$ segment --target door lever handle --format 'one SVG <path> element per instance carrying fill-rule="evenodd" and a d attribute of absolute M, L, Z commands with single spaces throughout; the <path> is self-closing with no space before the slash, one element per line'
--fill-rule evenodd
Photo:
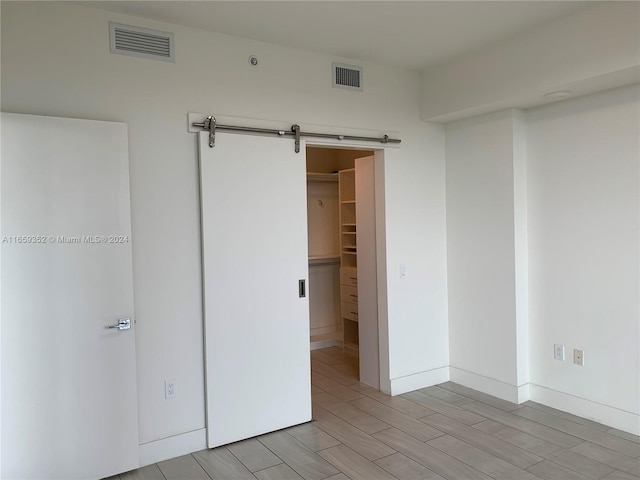
<path fill-rule="evenodd" d="M 107 329 L 117 329 L 121 331 L 124 330 L 129 330 L 131 327 L 131 319 L 129 318 L 120 318 L 119 320 L 118 318 L 118 323 L 114 325 L 110 325 L 105 327 Z"/>

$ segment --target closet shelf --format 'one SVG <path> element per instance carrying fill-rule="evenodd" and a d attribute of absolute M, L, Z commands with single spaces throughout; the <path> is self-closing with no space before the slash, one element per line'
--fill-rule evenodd
<path fill-rule="evenodd" d="M 354 204 L 357 202 L 354 200 L 344 200 L 346 201 L 341 201 L 342 204 Z"/>
<path fill-rule="evenodd" d="M 307 181 L 312 182 L 333 182 L 338 183 L 338 173 L 307 173 Z"/>
<path fill-rule="evenodd" d="M 313 255 L 309 255 L 308 260 L 310 266 L 329 265 L 336 264 L 336 265 L 340 263 L 340 253 L 333 253 L 335 254 Z"/>

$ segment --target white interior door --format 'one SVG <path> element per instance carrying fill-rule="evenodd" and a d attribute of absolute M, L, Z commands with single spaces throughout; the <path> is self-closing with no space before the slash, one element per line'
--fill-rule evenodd
<path fill-rule="evenodd" d="M 216 146 L 209 148 L 207 132 L 202 132 L 199 139 L 200 155 L 205 321 L 207 416 L 208 446 L 215 447 L 311 420 L 309 328 L 308 297 L 299 297 L 299 280 L 307 280 L 306 172 L 304 143 L 299 154 L 294 153 L 293 143 L 276 137 L 216 133 Z"/>
<path fill-rule="evenodd" d="M 138 440 L 135 341 L 133 324 L 129 330 L 106 329 L 123 317 L 133 318 L 133 301 L 127 132 L 127 124 L 2 113 L 1 195 L 2 407 L 2 479 L 96 479 L 138 467 Z"/>

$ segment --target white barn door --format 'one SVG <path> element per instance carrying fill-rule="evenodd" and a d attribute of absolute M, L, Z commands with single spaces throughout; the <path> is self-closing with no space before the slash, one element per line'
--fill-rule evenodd
<path fill-rule="evenodd" d="M 276 137 L 216 133 L 216 146 L 210 149 L 207 132 L 202 132 L 199 139 L 200 155 L 205 323 L 207 418 L 208 447 L 215 447 L 311 420 L 309 328 L 308 297 L 301 295 L 299 282 L 308 279 L 306 208 L 306 167 L 304 141 L 298 154 L 294 153 L 293 142 Z"/>
<path fill-rule="evenodd" d="M 2 469 L 0 478 L 63 480 L 102 478 L 138 467 L 137 389 L 134 328 L 127 125 L 118 123 L 2 113 L 1 184 L 1 305 Z M 131 329 L 106 328 L 122 318 L 131 318 Z"/>

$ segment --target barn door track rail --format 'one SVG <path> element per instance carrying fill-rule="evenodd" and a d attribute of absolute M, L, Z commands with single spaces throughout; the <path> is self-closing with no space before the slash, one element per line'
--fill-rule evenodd
<path fill-rule="evenodd" d="M 215 134 L 216 130 L 224 130 L 242 132 L 260 133 L 277 135 L 281 137 L 290 136 L 294 138 L 295 144 L 295 152 L 299 154 L 300 148 L 300 137 L 306 137 L 325 138 L 341 140 L 373 141 L 385 144 L 390 143 L 398 144 L 402 140 L 391 138 L 387 135 L 380 137 L 373 137 L 318 133 L 314 132 L 305 132 L 300 130 L 300 126 L 296 124 L 292 125 L 291 131 L 250 127 L 217 124 L 214 116 L 208 116 L 204 122 L 193 122 L 191 126 L 201 128 L 209 132 L 209 147 L 213 148 L 215 145 Z"/>

